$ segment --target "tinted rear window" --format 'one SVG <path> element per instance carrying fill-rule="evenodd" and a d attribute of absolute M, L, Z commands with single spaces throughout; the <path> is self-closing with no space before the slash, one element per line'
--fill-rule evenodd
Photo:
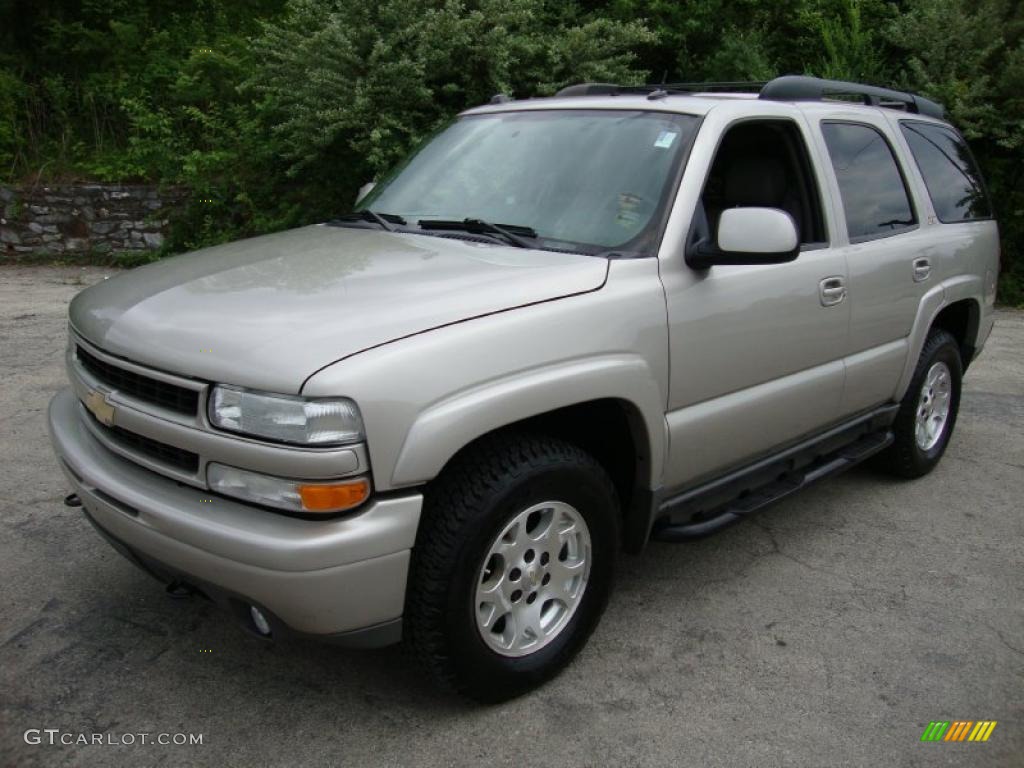
<path fill-rule="evenodd" d="M 901 128 L 923 177 L 937 216 L 943 223 L 949 223 L 990 217 L 992 213 L 980 174 L 965 141 L 953 131 L 940 125 L 914 121 L 901 121 Z"/>
<path fill-rule="evenodd" d="M 916 225 L 916 220 L 901 172 L 888 142 L 879 131 L 868 125 L 851 123 L 827 122 L 821 126 L 840 190 L 850 241 L 858 241 L 891 235 Z"/>

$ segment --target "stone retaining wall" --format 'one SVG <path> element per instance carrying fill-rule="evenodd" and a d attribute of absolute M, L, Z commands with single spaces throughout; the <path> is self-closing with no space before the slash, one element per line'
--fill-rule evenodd
<path fill-rule="evenodd" d="M 0 186 L 0 257 L 53 256 L 68 254 L 105 254 L 158 249 L 163 243 L 170 215 L 184 204 L 184 190 L 142 185 L 75 184 L 23 187 Z"/>

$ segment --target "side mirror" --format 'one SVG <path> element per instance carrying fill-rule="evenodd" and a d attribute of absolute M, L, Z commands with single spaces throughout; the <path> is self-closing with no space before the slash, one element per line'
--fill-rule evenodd
<path fill-rule="evenodd" d="M 375 186 L 375 182 L 371 181 L 362 185 L 358 190 L 356 199 L 355 203 L 359 203 Z"/>
<path fill-rule="evenodd" d="M 685 260 L 693 269 L 705 269 L 713 265 L 751 265 L 785 263 L 795 260 L 799 253 L 799 239 L 795 223 L 789 214 L 779 209 L 755 207 L 728 208 L 721 214 L 718 225 L 717 244 L 712 244 L 706 239 L 698 242 L 688 249 Z"/>

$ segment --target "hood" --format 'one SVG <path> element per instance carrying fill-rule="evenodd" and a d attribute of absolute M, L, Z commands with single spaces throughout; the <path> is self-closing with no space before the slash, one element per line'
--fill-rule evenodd
<path fill-rule="evenodd" d="M 411 234 L 318 225 L 204 249 L 128 271 L 83 291 L 71 302 L 70 323 L 84 338 L 111 354 L 181 375 L 284 393 L 297 393 L 308 376 L 328 364 L 389 341 L 483 315 L 594 290 L 603 286 L 608 269 L 607 259 Z"/>

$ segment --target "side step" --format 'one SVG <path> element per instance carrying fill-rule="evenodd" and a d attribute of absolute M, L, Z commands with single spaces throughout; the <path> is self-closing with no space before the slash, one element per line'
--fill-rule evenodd
<path fill-rule="evenodd" d="M 733 524 L 823 478 L 838 474 L 888 447 L 894 440 L 893 432 L 887 430 L 866 434 L 853 442 L 814 459 L 799 469 L 786 470 L 780 465 L 780 473 L 774 478 L 755 487 L 743 490 L 743 479 L 751 479 L 746 472 L 733 480 L 733 487 L 739 491 L 733 498 L 721 503 L 723 489 L 719 483 L 697 489 L 667 503 L 664 508 L 667 514 L 652 532 L 652 539 L 665 542 L 680 542 L 707 536 Z M 681 523 L 672 521 L 682 518 Z"/>

